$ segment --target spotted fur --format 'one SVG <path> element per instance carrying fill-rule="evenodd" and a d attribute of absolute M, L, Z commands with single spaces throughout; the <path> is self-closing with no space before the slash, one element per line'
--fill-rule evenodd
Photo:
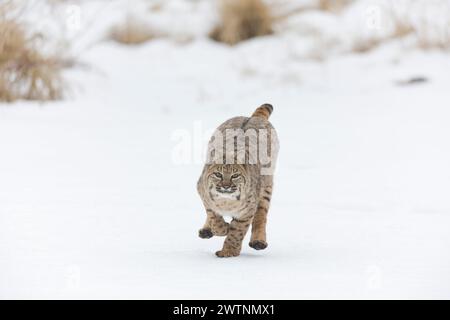
<path fill-rule="evenodd" d="M 267 215 L 272 195 L 273 181 L 273 174 L 261 174 L 264 164 L 259 162 L 250 162 L 249 148 L 247 143 L 245 149 L 246 163 L 227 163 L 225 154 L 223 163 L 206 163 L 197 185 L 197 189 L 205 207 L 207 217 L 205 223 L 199 231 L 200 238 L 210 238 L 214 236 L 226 236 L 222 250 L 215 252 L 218 257 L 232 257 L 240 254 L 244 238 L 251 225 L 251 237 L 249 245 L 258 251 L 267 247 L 266 232 Z M 253 129 L 257 132 L 262 129 L 269 132 L 269 139 L 273 140 L 274 144 L 270 151 L 270 159 L 275 163 L 278 152 L 278 141 L 273 127 L 268 120 L 273 110 L 272 105 L 264 104 L 255 110 L 251 117 L 236 117 L 228 120 L 219 126 L 217 130 L 224 133 L 228 129 Z M 223 217 L 230 216 L 231 220 L 228 224 Z M 238 152 L 239 148 L 235 142 L 234 152 Z M 214 142 L 210 139 L 209 146 Z"/>

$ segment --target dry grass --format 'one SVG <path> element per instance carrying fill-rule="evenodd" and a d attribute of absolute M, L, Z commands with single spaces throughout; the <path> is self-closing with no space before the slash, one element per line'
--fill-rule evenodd
<path fill-rule="evenodd" d="M 65 67 L 65 63 L 61 59 L 46 56 L 40 52 L 37 42 L 37 38 L 28 36 L 24 26 L 18 22 L 9 18 L 4 14 L 0 14 L 0 101 L 5 101 L 9 102 L 20 99 L 47 101 L 61 98 L 63 90 L 63 83 L 61 75 L 61 70 Z"/>
<path fill-rule="evenodd" d="M 390 36 L 391 39 L 400 38 L 407 36 L 416 32 L 415 28 L 408 19 L 404 18 L 403 18 L 398 14 L 397 14 L 393 12 L 389 15 L 391 15 L 391 20 L 393 24 L 393 30 L 391 35 Z"/>
<path fill-rule="evenodd" d="M 273 18 L 269 8 L 262 0 L 222 0 L 220 6 L 220 22 L 210 34 L 211 39 L 233 45 L 245 40 L 255 37 L 267 35 L 272 33 Z"/>
<path fill-rule="evenodd" d="M 353 51 L 363 53 L 371 50 L 388 41 L 405 39 L 407 43 L 419 49 L 428 50 L 436 49 L 441 50 L 450 50 L 450 26 L 448 22 L 439 24 L 438 21 L 434 21 L 433 16 L 426 13 L 426 7 L 412 6 L 404 8 L 401 10 L 396 10 L 392 7 L 386 8 L 384 12 L 385 23 L 390 26 L 390 31 L 382 36 L 377 37 L 373 36 L 365 39 L 359 38 L 354 43 Z M 444 17 L 450 17 L 450 6 L 442 6 L 441 10 Z"/>
<path fill-rule="evenodd" d="M 409 35 L 415 34 L 416 30 L 415 29 L 408 19 L 408 14 L 404 13 L 401 15 L 390 8 L 384 13 L 388 23 L 391 25 L 391 31 L 385 35 L 381 36 L 376 36 L 374 35 L 366 37 L 367 38 L 360 37 L 355 40 L 353 46 L 353 51 L 357 53 L 365 53 L 370 51 L 376 48 L 385 42 L 395 39 L 400 39 Z"/>
<path fill-rule="evenodd" d="M 417 36 L 417 44 L 419 48 L 425 50 L 429 50 L 438 49 L 446 51 L 450 50 L 450 33 L 449 33 L 443 38 L 437 39 L 439 38 L 431 38 L 429 37 L 425 34 L 418 33 Z"/>
<path fill-rule="evenodd" d="M 417 46 L 421 49 L 426 50 L 438 49 L 441 50 L 450 50 L 450 26 L 448 24 L 444 27 L 439 28 L 430 26 L 427 21 L 421 21 L 422 27 L 414 29 L 414 34 L 417 42 Z"/>
<path fill-rule="evenodd" d="M 361 37 L 354 40 L 353 45 L 351 51 L 359 54 L 366 53 L 378 47 L 383 41 L 382 39 L 376 38 L 374 37 L 364 38 Z"/>
<path fill-rule="evenodd" d="M 127 17 L 124 22 L 114 27 L 110 32 L 110 39 L 121 44 L 128 45 L 138 45 L 149 41 L 157 37 L 157 34 L 153 31 L 148 26 L 141 22 L 133 18 Z"/>
<path fill-rule="evenodd" d="M 341 11 L 350 4 L 354 0 L 319 0 L 318 3 L 318 9 L 322 11 L 335 12 L 339 12 Z"/>

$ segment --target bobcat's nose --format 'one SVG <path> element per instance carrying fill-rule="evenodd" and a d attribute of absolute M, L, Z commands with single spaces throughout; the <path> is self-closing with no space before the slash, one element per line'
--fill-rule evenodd
<path fill-rule="evenodd" d="M 226 190 L 230 189 L 231 187 L 231 185 L 223 185 L 222 188 Z"/>

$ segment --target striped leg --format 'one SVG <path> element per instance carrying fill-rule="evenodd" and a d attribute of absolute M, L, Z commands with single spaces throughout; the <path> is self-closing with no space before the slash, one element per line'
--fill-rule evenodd
<path fill-rule="evenodd" d="M 225 222 L 222 216 L 217 215 L 211 210 L 207 208 L 207 216 L 206 221 L 202 229 L 199 230 L 199 237 L 206 239 L 210 238 L 215 235 L 218 236 L 225 236 L 228 232 L 229 224 Z"/>
<path fill-rule="evenodd" d="M 216 252 L 217 257 L 231 257 L 238 256 L 240 253 L 242 245 L 242 242 L 249 227 L 253 218 L 248 218 L 245 220 L 238 220 L 234 219 L 231 221 L 227 237 L 226 238 L 222 250 Z"/>
<path fill-rule="evenodd" d="M 266 187 L 261 193 L 257 210 L 254 217 L 252 225 L 252 232 L 250 241 L 249 246 L 256 250 L 260 250 L 265 249 L 268 245 L 266 239 L 266 232 L 267 214 L 269 209 L 271 197 L 272 187 Z"/>

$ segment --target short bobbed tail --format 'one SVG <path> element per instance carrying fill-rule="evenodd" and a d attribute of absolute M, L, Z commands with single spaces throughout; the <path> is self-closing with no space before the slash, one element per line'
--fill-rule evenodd
<path fill-rule="evenodd" d="M 261 117 L 267 120 L 268 120 L 273 111 L 273 106 L 270 104 L 263 104 L 255 110 L 251 117 Z"/>

